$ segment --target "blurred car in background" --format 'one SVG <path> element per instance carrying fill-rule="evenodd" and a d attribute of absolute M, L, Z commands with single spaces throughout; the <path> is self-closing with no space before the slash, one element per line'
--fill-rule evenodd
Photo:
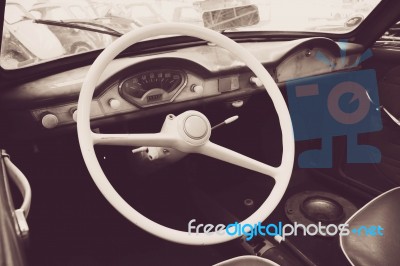
<path fill-rule="evenodd" d="M 125 33 L 131 30 L 136 28 L 141 27 L 141 23 L 133 18 L 129 18 L 124 15 L 123 7 L 112 3 L 106 2 L 99 0 L 90 0 L 91 7 L 96 11 L 97 17 L 94 21 L 106 25 L 110 26 L 114 29 L 122 33 Z"/>
<path fill-rule="evenodd" d="M 59 2 L 54 1 L 50 2 L 40 2 L 33 5 L 29 11 L 36 19 L 46 20 L 63 21 L 86 20 L 90 21 L 97 17 L 95 10 L 91 7 L 90 3 L 85 1 L 77 1 Z M 47 25 L 50 30 L 54 33 L 61 42 L 68 54 L 75 54 L 103 48 L 114 40 L 109 36 L 97 33 L 97 32 L 86 31 L 74 28 L 62 27 L 54 25 Z"/>
<path fill-rule="evenodd" d="M 103 0 L 91 0 L 90 3 L 97 13 L 99 17 L 108 18 L 113 18 L 117 24 L 121 19 L 124 25 L 127 21 L 123 21 L 123 19 L 128 20 L 133 24 L 132 26 L 140 27 L 146 25 L 156 23 L 165 22 L 168 20 L 164 17 L 153 7 L 151 2 L 116 1 L 111 3 Z"/>
<path fill-rule="evenodd" d="M 202 11 L 194 6 L 184 6 L 180 7 L 176 7 L 174 10 L 173 14 L 172 21 L 176 22 L 180 22 L 193 24 L 201 26 L 203 26 Z"/>
<path fill-rule="evenodd" d="M 139 22 L 142 26 L 156 23 L 160 23 L 167 22 L 167 20 L 158 12 L 154 9 L 152 5 L 146 2 L 141 2 L 137 3 L 133 2 L 132 3 L 126 2 L 128 3 L 124 5 L 125 17 L 133 19 Z"/>
<path fill-rule="evenodd" d="M 65 51 L 59 40 L 45 25 L 37 25 L 33 23 L 34 18 L 25 9 L 25 8 L 16 1 L 8 1 L 6 5 L 6 15 L 4 20 L 3 33 L 3 38 L 1 50 L 1 56 L 4 60 L 3 65 L 6 67 L 13 68 L 44 60 L 57 58 L 65 54 Z M 31 41 L 33 38 L 37 40 L 35 43 Z"/>

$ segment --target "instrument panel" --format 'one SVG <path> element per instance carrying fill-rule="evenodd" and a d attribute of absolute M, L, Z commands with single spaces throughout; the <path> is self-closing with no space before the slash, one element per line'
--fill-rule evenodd
<path fill-rule="evenodd" d="M 125 79 L 120 83 L 119 88 L 120 95 L 127 101 L 139 107 L 143 107 L 173 101 L 177 94 L 185 87 L 187 80 L 187 76 L 185 72 L 175 69 L 158 69 L 160 70 L 141 72 Z"/>
<path fill-rule="evenodd" d="M 250 79 L 251 73 L 240 74 L 231 74 L 220 77 L 205 78 L 198 74 L 187 69 L 169 68 L 161 68 L 157 69 L 138 71 L 131 74 L 121 74 L 111 78 L 112 82 L 108 86 L 104 86 L 101 93 L 92 99 L 91 114 L 91 119 L 113 116 L 119 114 L 126 114 L 159 105 L 178 103 L 219 95 L 237 90 L 248 88 L 252 88 Z M 43 127 L 49 129 L 64 125 L 73 124 L 77 121 L 77 106 L 76 102 L 71 102 L 65 104 L 57 105 L 50 107 L 34 109 L 31 112 L 37 121 L 41 121 Z"/>
<path fill-rule="evenodd" d="M 242 62 L 237 60 L 230 54 L 215 46 L 198 46 L 142 57 L 127 57 L 114 60 L 105 71 L 99 81 L 99 85 L 91 104 L 91 118 L 98 124 L 119 121 L 173 109 L 183 105 L 188 106 L 223 100 L 227 104 L 237 108 L 243 105 L 243 100 L 258 89 L 264 90 L 262 84 Z M 242 44 L 264 64 L 277 83 L 282 85 L 289 80 L 345 70 L 353 68 L 362 47 L 355 45 L 347 45 L 346 55 L 341 57 L 340 46 L 331 40 L 323 38 L 310 38 L 286 42 L 258 43 Z M 21 115 L 33 122 L 38 134 L 46 133 L 42 130 L 50 129 L 75 124 L 77 116 L 77 98 L 89 66 L 87 66 L 23 84 L 13 89 L 4 91 L 2 106 L 6 106 L 10 103 L 33 104 L 29 109 L 29 116 L 22 110 Z"/>

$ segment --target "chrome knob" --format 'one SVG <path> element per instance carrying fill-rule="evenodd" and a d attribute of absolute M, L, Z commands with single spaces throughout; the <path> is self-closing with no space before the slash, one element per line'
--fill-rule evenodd
<path fill-rule="evenodd" d="M 59 121 L 57 116 L 51 113 L 47 113 L 47 114 L 43 116 L 41 121 L 44 128 L 50 129 L 54 128 L 58 125 Z"/>

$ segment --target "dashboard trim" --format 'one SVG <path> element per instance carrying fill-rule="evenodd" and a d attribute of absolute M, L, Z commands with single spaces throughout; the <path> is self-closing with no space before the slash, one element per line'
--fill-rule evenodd
<path fill-rule="evenodd" d="M 236 56 L 216 46 L 202 45 L 162 53 L 132 57 L 117 58 L 107 67 L 100 79 L 93 99 L 99 106 L 98 110 L 94 112 L 92 125 L 104 125 L 110 121 L 114 122 L 126 120 L 175 109 L 179 106 L 195 106 L 216 101 L 239 100 L 245 97 L 249 97 L 258 89 L 248 81 L 252 74 Z M 70 128 L 76 128 L 70 111 L 75 108 L 81 86 L 89 67 L 85 66 L 43 78 L 1 91 L 0 103 L 1 115 L 8 121 L 20 121 L 16 123 L 10 122 L 9 134 L 14 137 L 16 131 L 21 130 L 18 125 L 23 124 L 32 126 L 31 136 L 44 136 L 62 132 Z M 308 76 L 321 75 L 338 71 L 348 71 L 358 68 L 352 65 L 363 50 L 363 46 L 350 43 L 346 45 L 345 65 L 339 67 L 336 63 L 343 53 L 342 45 L 326 38 L 308 38 L 291 41 L 259 42 L 240 43 L 257 57 L 280 85 L 281 90 L 284 90 L 284 85 L 288 77 L 281 79 L 278 75 L 287 61 L 302 65 L 299 69 Z M 129 102 L 121 96 L 119 85 L 133 73 L 141 73 L 155 69 L 167 69 L 181 69 L 185 74 L 185 81 L 167 104 L 160 102 L 148 105 L 144 108 Z M 302 70 L 307 68 L 310 61 L 303 60 L 301 56 L 294 60 L 297 55 L 313 49 L 323 49 L 335 60 L 334 67 L 328 68 L 322 73 L 313 70 L 307 73 Z M 43 128 L 39 119 L 47 112 L 61 113 L 59 126 L 50 130 Z M 204 89 L 202 93 L 198 95 L 190 91 L 190 85 L 202 85 Z M 120 109 L 114 110 L 108 104 L 111 99 L 115 100 Z"/>

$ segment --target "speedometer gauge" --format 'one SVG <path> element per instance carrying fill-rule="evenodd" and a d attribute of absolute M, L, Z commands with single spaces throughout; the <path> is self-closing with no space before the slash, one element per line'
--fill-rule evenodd
<path fill-rule="evenodd" d="M 183 71 L 167 69 L 160 70 L 150 71 L 140 73 L 125 79 L 121 82 L 119 87 L 121 96 L 126 100 L 132 103 L 143 107 L 146 106 L 172 101 L 177 93 L 182 89 L 186 82 L 186 75 Z"/>

